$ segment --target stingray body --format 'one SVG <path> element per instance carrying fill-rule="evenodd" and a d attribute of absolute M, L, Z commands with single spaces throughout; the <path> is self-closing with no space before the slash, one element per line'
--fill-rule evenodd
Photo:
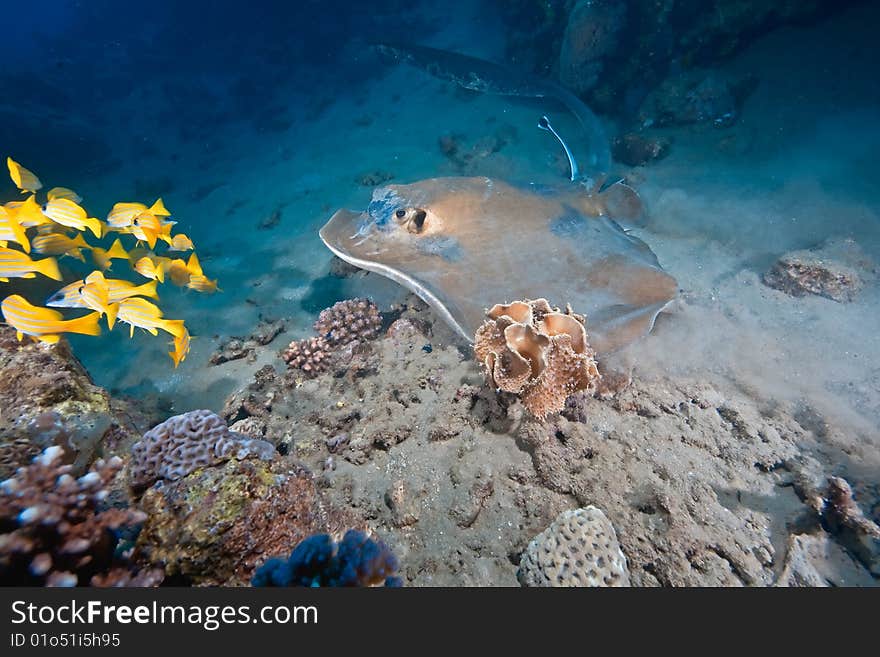
<path fill-rule="evenodd" d="M 583 185 L 568 184 L 558 187 L 514 186 L 502 181 L 480 177 L 434 178 L 406 185 L 389 185 L 376 189 L 366 212 L 338 211 L 319 232 L 322 240 L 338 256 L 353 265 L 387 276 L 416 293 L 469 342 L 484 319 L 486 309 L 497 303 L 544 297 L 556 305 L 570 304 L 575 312 L 586 315 L 591 344 L 601 353 L 612 351 L 648 333 L 657 315 L 676 294 L 676 280 L 663 271 L 649 247 L 609 217 L 604 194 L 588 193 Z"/>

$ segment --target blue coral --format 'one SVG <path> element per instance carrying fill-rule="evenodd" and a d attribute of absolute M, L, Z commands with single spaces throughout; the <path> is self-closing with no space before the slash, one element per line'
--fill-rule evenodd
<path fill-rule="evenodd" d="M 402 580 L 396 576 L 398 565 L 396 557 L 382 542 L 371 538 L 364 532 L 350 529 L 337 544 L 328 534 L 313 535 L 300 542 L 286 560 L 278 557 L 270 559 L 257 569 L 252 579 L 252 586 L 300 586 L 311 587 L 370 586 L 383 585 L 387 587 L 402 586 Z"/>

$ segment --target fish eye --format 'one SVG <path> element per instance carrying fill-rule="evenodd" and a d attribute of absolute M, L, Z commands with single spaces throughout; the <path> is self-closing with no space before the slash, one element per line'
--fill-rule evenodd
<path fill-rule="evenodd" d="M 406 214 L 406 210 L 400 209 L 396 211 L 395 215 L 398 219 L 402 219 Z"/>

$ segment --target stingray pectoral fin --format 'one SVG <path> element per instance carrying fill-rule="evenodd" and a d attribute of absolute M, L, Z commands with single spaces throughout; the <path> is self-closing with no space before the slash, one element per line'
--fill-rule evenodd
<path fill-rule="evenodd" d="M 648 306 L 614 306 L 606 308 L 599 314 L 587 319 L 587 329 L 588 341 L 600 356 L 613 352 L 647 335 L 652 330 L 658 314 L 671 302 L 665 301 Z"/>
<path fill-rule="evenodd" d="M 364 214 L 341 209 L 320 229 L 319 236 L 326 246 L 338 257 L 356 267 L 377 273 L 390 279 L 410 290 L 433 308 L 436 313 L 460 335 L 469 342 L 473 340 L 473 332 L 466 329 L 456 316 L 462 315 L 450 311 L 449 303 L 444 302 L 436 293 L 412 275 L 403 272 L 399 260 L 382 240 L 372 239 L 361 229 L 368 217 Z"/>
<path fill-rule="evenodd" d="M 605 214 L 625 226 L 642 226 L 646 224 L 647 214 L 643 201 L 637 192 L 632 187 L 619 180 L 599 193 L 602 208 Z"/>

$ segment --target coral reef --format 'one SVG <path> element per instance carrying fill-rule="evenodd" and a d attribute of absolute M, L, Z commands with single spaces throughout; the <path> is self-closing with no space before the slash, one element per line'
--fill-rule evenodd
<path fill-rule="evenodd" d="M 104 437 L 110 433 L 120 436 L 134 433 L 127 418 L 111 406 L 111 400 L 106 391 L 93 383 L 88 374 L 70 350 L 68 342 L 63 338 L 54 344 L 17 342 L 14 328 L 0 325 L 0 408 L 4 409 L 0 417 L 0 478 L 8 477 L 20 466 L 29 463 L 34 456 L 47 447 L 57 444 L 63 448 L 65 462 L 73 464 L 73 475 L 81 475 L 93 459 Z"/>
<path fill-rule="evenodd" d="M 779 290 L 792 296 L 799 297 L 811 294 L 825 297 L 841 303 L 851 301 L 867 281 L 876 277 L 876 266 L 863 252 L 856 242 L 850 239 L 832 239 L 811 250 L 801 250 L 784 254 L 762 277 L 763 283 L 769 287 Z"/>
<path fill-rule="evenodd" d="M 620 548 L 614 528 L 601 510 L 593 506 L 566 511 L 559 515 L 550 527 L 532 540 L 523 554 L 517 576 L 524 586 L 537 587 L 588 587 L 629 586 L 629 574 L 625 557 Z"/>
<path fill-rule="evenodd" d="M 138 570 L 125 556 L 116 554 L 118 530 L 140 524 L 147 517 L 143 512 L 129 508 L 101 508 L 108 495 L 108 488 L 123 464 L 117 456 L 107 461 L 99 459 L 88 473 L 77 479 L 71 475 L 72 466 L 63 464 L 63 449 L 52 445 L 35 458 L 32 464 L 19 469 L 15 475 L 0 484 L 0 584 L 64 586 L 88 585 L 103 586 L 119 585 L 152 586 L 162 582 L 162 569 Z"/>
<path fill-rule="evenodd" d="M 274 446 L 267 442 L 237 434 L 231 431 L 221 417 L 208 410 L 194 410 L 168 419 L 144 434 L 141 440 L 132 445 L 132 457 L 129 476 L 133 487 L 140 488 L 149 485 L 157 479 L 176 480 L 199 468 L 212 465 L 231 458 L 241 459 L 254 456 L 268 461 L 275 456 Z"/>
<path fill-rule="evenodd" d="M 150 562 L 164 567 L 169 577 L 197 585 L 241 585 L 249 581 L 256 566 L 270 554 L 288 553 L 301 541 L 311 534 L 340 532 L 344 527 L 358 526 L 357 519 L 325 502 L 311 475 L 304 470 L 279 461 L 233 460 L 221 466 L 198 470 L 178 480 L 147 490 L 140 503 L 148 516 L 137 542 L 138 553 Z"/>
<path fill-rule="evenodd" d="M 376 305 L 367 299 L 356 298 L 338 302 L 329 308 L 322 310 L 314 326 L 316 333 L 326 341 L 327 345 L 333 348 L 355 341 L 365 341 L 373 339 L 379 335 L 382 324 L 382 318 Z"/>
<path fill-rule="evenodd" d="M 564 313 L 551 307 L 545 299 L 519 301 L 506 305 L 497 304 L 486 313 L 489 318 L 477 331 L 474 346 L 475 357 L 484 367 L 494 387 L 503 391 L 518 394 L 527 410 L 537 417 L 542 418 L 562 410 L 568 397 L 577 391 L 593 389 L 599 377 L 593 351 L 588 344 L 583 318 L 568 311 Z"/>
<path fill-rule="evenodd" d="M 790 534 L 808 537 L 810 562 L 828 583 L 877 584 L 870 571 L 843 546 L 845 533 L 831 534 L 821 528 L 817 509 L 823 508 L 828 472 L 840 472 L 840 463 L 859 464 L 847 476 L 867 517 L 877 513 L 878 491 L 871 477 L 880 469 L 873 433 L 854 434 L 798 402 L 775 399 L 772 404 L 760 393 L 689 376 L 631 375 L 607 367 L 595 393 L 577 392 L 564 413 L 541 421 L 531 417 L 513 394 L 488 389 L 482 367 L 452 344 L 446 326 L 417 299 L 409 297 L 384 335 L 333 361 L 327 373 L 294 384 L 268 366 L 261 369 L 250 384 L 231 395 L 223 414 L 231 422 L 252 418 L 265 428 L 265 438 L 313 472 L 326 508 L 344 509 L 351 515 L 343 527 L 368 528 L 383 537 L 400 561 L 404 582 L 418 586 L 515 586 L 517 566 L 530 541 L 568 508 L 599 506 L 615 528 L 634 586 L 782 586 Z M 817 454 L 814 492 L 802 496 L 796 459 Z M 224 468 L 207 468 L 189 479 L 209 476 L 220 491 Z M 259 461 L 230 461 L 225 468 L 267 468 Z M 284 548 L 265 550 L 260 557 L 290 553 L 295 542 Z M 240 501 L 245 494 L 221 493 L 227 499 Z M 181 518 L 193 510 L 180 500 Z M 813 519 L 810 528 L 801 524 L 805 515 Z M 320 527 L 305 534 L 336 531 Z M 281 458 L 272 467 L 283 472 Z"/>
<path fill-rule="evenodd" d="M 274 558 L 268 560 L 256 570 L 252 580 L 253 586 L 361 587 L 382 586 L 391 587 L 400 586 L 402 582 L 397 576 L 398 564 L 394 555 L 383 543 L 368 536 L 365 532 L 351 529 L 347 531 L 341 540 L 337 542 L 328 534 L 312 535 L 295 547 L 288 559 Z"/>

